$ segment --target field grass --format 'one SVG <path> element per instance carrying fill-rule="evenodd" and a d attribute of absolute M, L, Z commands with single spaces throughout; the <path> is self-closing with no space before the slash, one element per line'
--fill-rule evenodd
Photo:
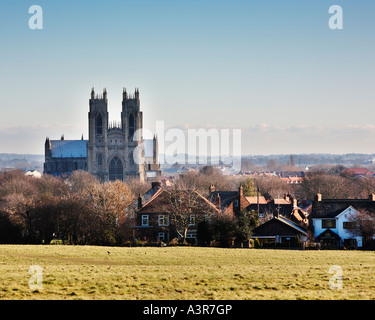
<path fill-rule="evenodd" d="M 132 248 L 81 246 L 66 246 L 54 245 L 44 246 L 22 245 L 0 245 L 0 299 L 82 299 L 86 300 L 129 299 L 216 299 L 253 299 L 375 299 L 375 253 L 356 251 L 309 251 L 207 248 L 185 247 L 152 248 L 138 247 Z M 43 287 L 38 290 L 29 288 L 29 280 L 31 276 L 28 272 L 30 265 L 39 265 L 43 272 Z M 330 289 L 329 280 L 333 275 L 328 272 L 331 265 L 341 266 L 343 274 L 343 289 Z"/>

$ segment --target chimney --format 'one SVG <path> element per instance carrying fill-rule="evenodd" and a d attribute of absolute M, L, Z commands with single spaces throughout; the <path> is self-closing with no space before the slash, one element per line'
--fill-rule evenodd
<path fill-rule="evenodd" d="M 322 195 L 319 193 L 318 192 L 315 196 L 315 201 L 317 202 L 321 202 L 322 200 Z"/>
<path fill-rule="evenodd" d="M 209 189 L 210 193 L 214 192 L 215 190 L 215 186 L 212 184 L 211 184 Z"/>
<path fill-rule="evenodd" d="M 142 206 L 142 198 L 141 194 L 139 194 L 138 199 L 138 208 L 139 210 Z"/>
<path fill-rule="evenodd" d="M 274 218 L 279 218 L 279 213 L 278 208 L 275 208 L 273 214 Z"/>
<path fill-rule="evenodd" d="M 221 209 L 221 199 L 219 194 L 217 194 L 216 201 L 216 203 L 215 203 L 218 208 Z"/>
<path fill-rule="evenodd" d="M 292 199 L 293 203 L 293 207 L 297 207 L 298 206 L 297 203 L 297 199 L 294 198 Z"/>
<path fill-rule="evenodd" d="M 289 201 L 290 199 L 289 200 L 289 195 L 285 193 L 284 196 L 284 200 Z"/>
<path fill-rule="evenodd" d="M 239 190 L 239 195 L 242 196 L 243 196 L 243 187 L 241 183 Z"/>
<path fill-rule="evenodd" d="M 369 200 L 373 202 L 375 201 L 375 194 L 373 193 L 372 192 L 369 196 Z"/>

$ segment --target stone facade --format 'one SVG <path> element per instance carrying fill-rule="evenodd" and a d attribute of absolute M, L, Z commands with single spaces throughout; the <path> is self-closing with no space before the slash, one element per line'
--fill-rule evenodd
<path fill-rule="evenodd" d="M 89 123 L 89 141 L 82 140 L 81 144 L 85 144 L 85 152 L 76 151 L 83 145 L 78 145 L 77 140 L 73 140 L 71 144 L 66 144 L 58 146 L 61 150 L 57 151 L 53 148 L 58 145 L 55 140 L 46 139 L 45 160 L 44 173 L 60 175 L 60 171 L 53 171 L 52 168 L 62 166 L 71 169 L 67 174 L 71 173 L 75 169 L 86 170 L 96 176 L 103 181 L 110 181 L 117 180 L 128 181 L 132 179 L 137 179 L 141 181 L 146 181 L 149 173 L 149 177 L 156 178 L 161 176 L 160 167 L 157 159 L 158 155 L 156 136 L 151 140 L 144 140 L 141 134 L 136 130 L 141 130 L 143 126 L 143 116 L 140 110 L 140 102 L 138 89 L 135 90 L 134 94 L 128 94 L 124 88 L 123 93 L 121 117 L 121 121 L 117 123 L 109 121 L 107 92 L 105 88 L 102 95 L 96 95 L 93 87 L 89 101 L 88 125 Z M 152 152 L 152 160 L 146 158 L 147 162 L 141 160 L 145 158 L 144 142 L 151 142 Z"/>
<path fill-rule="evenodd" d="M 145 181 L 145 164 L 134 160 L 139 159 L 142 155 L 141 142 L 142 144 L 142 136 L 138 141 L 134 141 L 133 137 L 137 130 L 142 129 L 142 113 L 140 109 L 139 91 L 136 89 L 134 95 L 128 95 L 124 88 L 123 94 L 121 118 L 121 123 L 114 123 L 110 124 L 108 118 L 108 102 L 106 89 L 104 89 L 102 97 L 96 96 L 93 88 L 89 102 L 90 110 L 88 115 L 89 125 L 89 140 L 87 148 L 88 171 L 92 173 L 104 181 L 109 181 L 119 179 L 124 181 L 135 177 L 141 181 Z"/>

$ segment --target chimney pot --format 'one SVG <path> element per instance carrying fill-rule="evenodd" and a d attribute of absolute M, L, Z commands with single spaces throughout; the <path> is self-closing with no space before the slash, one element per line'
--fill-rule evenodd
<path fill-rule="evenodd" d="M 293 198 L 293 207 L 297 207 L 297 199 Z"/>
<path fill-rule="evenodd" d="M 216 201 L 216 205 L 220 210 L 221 206 L 221 199 L 219 194 L 217 194 Z"/>
<path fill-rule="evenodd" d="M 142 198 L 141 194 L 139 194 L 138 199 L 138 208 L 139 210 L 142 206 Z"/>
<path fill-rule="evenodd" d="M 242 196 L 243 196 L 243 187 L 241 183 L 239 190 L 239 195 Z"/>
<path fill-rule="evenodd" d="M 317 202 L 321 202 L 322 200 L 322 195 L 319 193 L 317 193 L 315 197 L 315 201 Z"/>

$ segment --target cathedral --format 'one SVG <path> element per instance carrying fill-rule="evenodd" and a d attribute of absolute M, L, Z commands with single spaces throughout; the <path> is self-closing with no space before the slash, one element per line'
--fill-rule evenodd
<path fill-rule="evenodd" d="M 45 154 L 44 173 L 56 176 L 68 176 L 75 170 L 86 170 L 102 181 L 111 181 L 118 180 L 127 181 L 134 179 L 145 182 L 160 177 L 161 173 L 158 161 L 158 145 L 156 136 L 152 139 L 143 139 L 138 130 L 143 129 L 143 115 L 140 109 L 139 89 L 135 90 L 134 94 L 129 94 L 124 87 L 122 95 L 122 109 L 120 122 L 109 122 L 107 92 L 105 88 L 102 95 L 95 94 L 93 87 L 89 101 L 88 123 L 89 127 L 89 140 L 75 140 L 65 140 L 63 135 L 60 140 L 51 140 L 47 137 L 45 143 Z"/>

